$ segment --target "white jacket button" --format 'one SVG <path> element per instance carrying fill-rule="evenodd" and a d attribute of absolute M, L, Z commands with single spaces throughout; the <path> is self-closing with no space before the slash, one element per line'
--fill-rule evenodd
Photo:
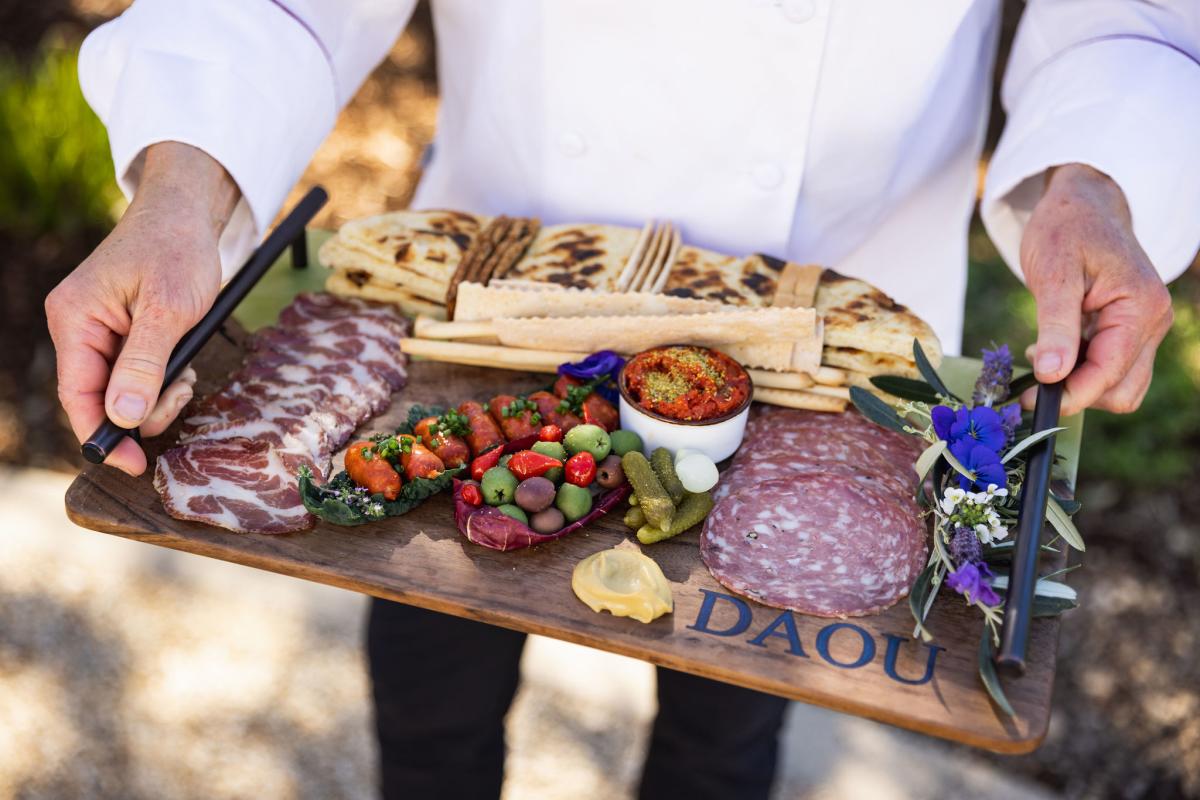
<path fill-rule="evenodd" d="M 571 157 L 577 157 L 583 155 L 587 150 L 587 144 L 583 136 L 575 132 L 565 132 L 559 138 L 558 144 L 561 153 L 566 156 Z"/>
<path fill-rule="evenodd" d="M 766 190 L 776 189 L 782 182 L 784 177 L 782 169 L 777 164 L 765 162 L 754 166 L 751 171 L 751 177 L 754 183 L 760 188 Z"/>
<path fill-rule="evenodd" d="M 794 23 L 803 23 L 809 20 L 815 15 L 816 11 L 814 0 L 784 0 L 782 8 L 785 18 Z"/>

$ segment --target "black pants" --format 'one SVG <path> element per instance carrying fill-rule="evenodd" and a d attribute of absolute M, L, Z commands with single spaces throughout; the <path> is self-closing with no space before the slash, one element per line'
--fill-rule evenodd
<path fill-rule="evenodd" d="M 499 797 L 505 751 L 503 721 L 518 684 L 518 664 L 525 636 L 512 631 L 386 601 L 373 600 L 368 627 L 368 648 L 381 756 L 381 782 L 385 800 L 466 799 Z M 641 798 L 767 798 L 776 766 L 778 739 L 786 700 L 661 668 L 657 669 L 659 707 L 640 789 Z"/>

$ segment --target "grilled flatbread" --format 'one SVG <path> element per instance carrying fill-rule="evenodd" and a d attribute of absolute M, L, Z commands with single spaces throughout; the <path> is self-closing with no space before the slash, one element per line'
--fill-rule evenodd
<path fill-rule="evenodd" d="M 366 253 L 361 250 L 348 247 L 340 238 L 335 236 L 326 241 L 319 250 L 318 259 L 327 268 L 349 272 L 365 273 L 389 286 L 397 287 L 408 293 L 435 303 L 444 303 L 448 282 L 422 275 L 387 262 L 376 255 Z"/>
<path fill-rule="evenodd" d="M 393 284 L 388 284 L 363 272 L 346 272 L 335 269 L 325 282 L 325 290 L 336 295 L 356 297 L 395 305 L 405 314 L 411 316 L 423 315 L 443 321 L 447 316 L 444 306 L 416 296 Z"/>
<path fill-rule="evenodd" d="M 941 363 L 942 349 L 939 340 L 927 323 L 877 288 L 861 280 L 846 277 L 828 268 L 821 276 L 816 295 L 816 309 L 825 319 L 824 343 L 826 347 L 850 348 L 871 353 L 896 355 L 911 360 L 914 339 L 918 339 L 934 367 Z"/>
<path fill-rule="evenodd" d="M 663 290 L 667 295 L 714 300 L 734 305 L 757 306 L 770 306 L 775 295 L 777 281 L 787 262 L 759 254 L 743 257 L 729 256 L 691 246 L 683 246 Z"/>
<path fill-rule="evenodd" d="M 590 224 L 576 224 L 542 227 L 524 257 L 505 274 L 505 279 L 524 279 L 545 282 L 571 288 L 614 291 L 617 278 L 633 250 L 639 233 L 638 229 L 612 225 Z"/>
<path fill-rule="evenodd" d="M 899 357 L 893 354 L 868 352 L 851 348 L 824 346 L 820 360 L 827 365 L 842 368 L 869 375 L 894 375 L 913 378 L 921 378 L 920 374 L 912 360 Z"/>
<path fill-rule="evenodd" d="M 347 247 L 375 257 L 379 260 L 446 284 L 474 238 L 490 218 L 454 211 L 399 211 L 352 221 L 342 225 L 337 237 Z"/>

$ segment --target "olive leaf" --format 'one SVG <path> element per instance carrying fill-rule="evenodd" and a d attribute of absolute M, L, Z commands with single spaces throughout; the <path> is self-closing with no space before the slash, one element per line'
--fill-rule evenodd
<path fill-rule="evenodd" d="M 1077 599 L 1073 599 L 1058 597 L 1049 597 L 1035 594 L 1031 609 L 1031 616 L 1036 617 L 1049 617 L 1058 616 L 1065 612 L 1078 607 L 1079 603 Z"/>
<path fill-rule="evenodd" d="M 910 590 L 908 601 L 910 610 L 916 623 L 916 629 L 915 634 L 919 633 L 923 641 L 927 642 L 932 640 L 933 634 L 923 623 L 938 587 L 933 586 L 933 577 L 937 568 L 937 563 L 931 563 L 917 578 Z"/>
<path fill-rule="evenodd" d="M 1057 532 L 1070 546 L 1082 553 L 1086 548 L 1081 535 L 1071 519 L 1060 505 L 1056 502 L 1046 502 L 1046 517 Z"/>
<path fill-rule="evenodd" d="M 1059 432 L 1067 429 L 1066 426 L 1058 426 L 1040 431 L 1027 437 L 1019 442 L 1004 455 L 1001 459 L 1002 464 L 1008 463 L 1013 458 L 1033 445 L 1048 438 Z"/>
<path fill-rule="evenodd" d="M 1016 397 L 1037 384 L 1037 380 L 1034 373 L 1030 371 L 1012 380 L 1009 387 L 1010 396 Z"/>
<path fill-rule="evenodd" d="M 870 378 L 870 382 L 879 389 L 902 399 L 930 404 L 937 404 L 939 400 L 936 392 L 927 382 L 906 377 L 889 375 L 879 375 Z"/>
<path fill-rule="evenodd" d="M 946 450 L 949 442 L 942 440 L 938 440 L 927 447 L 922 453 L 915 463 L 914 468 L 917 474 L 918 481 L 923 484 L 926 477 L 933 465 Z"/>
<path fill-rule="evenodd" d="M 881 426 L 900 433 L 905 433 L 905 424 L 893 408 L 875 395 L 860 387 L 850 387 L 850 399 L 859 411 L 871 421 Z"/>
<path fill-rule="evenodd" d="M 1007 699 L 995 668 L 993 647 L 989 627 L 984 626 L 978 654 L 979 668 L 979 673 L 985 688 L 993 701 L 1009 717 L 1015 716 L 1015 712 Z"/>
<path fill-rule="evenodd" d="M 942 454 L 947 462 L 958 472 L 965 477 L 972 481 L 977 480 L 977 475 L 972 471 L 966 468 L 953 454 L 950 450 L 946 449 Z"/>
<path fill-rule="evenodd" d="M 1052 493 L 1051 497 L 1055 503 L 1057 503 L 1068 516 L 1074 516 L 1081 508 L 1081 502 L 1070 498 L 1062 498 Z"/>
<path fill-rule="evenodd" d="M 928 359 L 918 339 L 914 339 L 913 344 L 914 361 L 921 374 L 937 394 L 962 402 L 960 398 L 949 390 Z"/>

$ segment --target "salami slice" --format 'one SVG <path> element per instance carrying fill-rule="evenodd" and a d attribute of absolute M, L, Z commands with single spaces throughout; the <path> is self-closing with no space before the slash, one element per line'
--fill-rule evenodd
<path fill-rule="evenodd" d="M 772 456 L 748 459 L 733 465 L 723 474 L 720 482 L 714 491 L 714 499 L 718 501 L 734 493 L 771 480 L 785 480 L 792 477 L 810 475 L 834 475 L 850 481 L 878 488 L 886 492 L 898 502 L 911 502 L 915 488 L 915 474 L 901 475 L 889 471 L 875 472 L 844 461 L 833 461 L 786 454 L 777 454 Z"/>
<path fill-rule="evenodd" d="M 823 617 L 860 616 L 879 612 L 903 598 L 927 561 L 926 529 L 914 504 L 901 502 L 887 491 L 835 474 L 808 474 L 773 480 L 740 490 L 721 500 L 707 517 L 701 540 L 701 557 L 716 580 L 728 588 L 764 604 Z"/>

